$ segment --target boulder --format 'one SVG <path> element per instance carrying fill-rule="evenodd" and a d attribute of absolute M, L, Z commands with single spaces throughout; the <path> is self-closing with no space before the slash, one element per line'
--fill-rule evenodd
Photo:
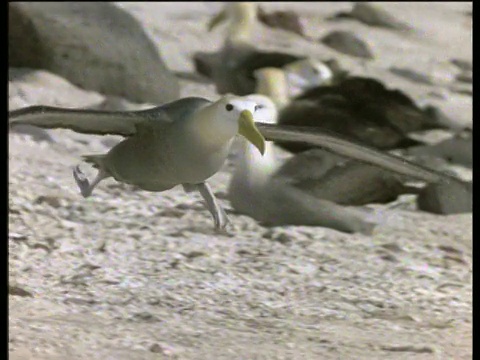
<path fill-rule="evenodd" d="M 320 42 L 342 53 L 352 56 L 367 59 L 373 59 L 373 55 L 367 43 L 366 43 L 353 33 L 349 31 L 342 31 L 333 31 L 329 33 L 320 40 Z"/>
<path fill-rule="evenodd" d="M 160 104 L 177 99 L 179 95 L 179 82 L 166 66 L 157 47 L 148 36 L 138 21 L 130 14 L 110 3 L 102 2 L 15 2 L 9 4 L 9 66 L 45 69 L 62 76 L 77 86 L 105 94 L 123 97 L 136 102 L 148 102 Z"/>
<path fill-rule="evenodd" d="M 460 183 L 454 182 L 449 183 L 428 184 L 420 193 L 417 200 L 418 209 L 437 214 L 446 214 L 444 215 L 463 213 L 471 213 L 473 209 L 473 184 L 470 182 Z"/>

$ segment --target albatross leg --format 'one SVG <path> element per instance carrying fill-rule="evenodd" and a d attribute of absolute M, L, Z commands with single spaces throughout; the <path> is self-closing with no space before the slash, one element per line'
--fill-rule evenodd
<path fill-rule="evenodd" d="M 221 229 L 225 228 L 229 221 L 228 217 L 224 210 L 218 203 L 210 187 L 207 183 L 203 182 L 204 183 L 192 184 L 184 184 L 183 187 L 186 192 L 190 192 L 197 189 L 204 200 L 207 208 L 211 214 L 214 220 L 214 224 L 216 229 Z"/>
<path fill-rule="evenodd" d="M 103 170 L 99 170 L 95 178 L 91 184 L 85 175 L 80 169 L 78 164 L 73 170 L 73 176 L 78 186 L 83 197 L 87 198 L 91 195 L 94 189 L 98 184 L 102 180 L 110 176 L 107 172 Z"/>

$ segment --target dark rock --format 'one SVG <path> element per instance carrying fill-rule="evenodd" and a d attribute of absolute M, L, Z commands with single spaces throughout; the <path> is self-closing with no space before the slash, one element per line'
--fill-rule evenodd
<path fill-rule="evenodd" d="M 46 204 L 54 208 L 58 208 L 62 207 L 62 199 L 56 196 L 50 195 L 39 195 L 34 201 L 35 204 Z"/>
<path fill-rule="evenodd" d="M 456 66 L 461 70 L 466 71 L 473 71 L 473 66 L 471 62 L 463 59 L 460 59 L 455 58 L 450 60 L 450 62 Z"/>
<path fill-rule="evenodd" d="M 383 27 L 388 28 L 402 30 L 411 28 L 409 26 L 401 22 L 394 18 L 391 14 L 367 2 L 357 2 L 354 6 L 351 13 L 352 16 L 362 22 L 371 26 Z"/>
<path fill-rule="evenodd" d="M 72 2 L 18 2 L 9 4 L 8 55 L 9 66 L 47 69 L 64 77 L 78 86 L 108 94 L 124 97 L 137 102 L 149 102 L 160 104 L 176 99 L 179 95 L 179 87 L 177 79 L 169 71 L 159 54 L 159 50 L 147 35 L 135 18 L 123 10 L 110 3 L 104 2 L 88 2 L 84 3 Z"/>
<path fill-rule="evenodd" d="M 458 164 L 467 167 L 472 168 L 473 164 L 473 143 L 472 132 L 467 130 L 462 133 L 460 133 L 450 138 L 433 145 L 426 145 L 417 147 L 413 147 L 407 150 L 407 154 L 415 156 L 418 160 L 419 157 L 428 157 L 441 159 L 448 163 Z M 430 158 L 428 162 L 432 161 Z"/>
<path fill-rule="evenodd" d="M 386 11 L 366 2 L 357 2 L 354 6 L 350 12 L 342 12 L 335 15 L 331 20 L 344 19 L 344 18 L 353 19 L 357 20 L 367 25 L 386 28 L 390 29 L 401 30 L 407 30 L 412 29 L 407 25 L 399 21 Z"/>
<path fill-rule="evenodd" d="M 269 13 L 265 12 L 260 6 L 258 9 L 258 17 L 259 21 L 268 26 L 272 28 L 278 28 L 304 36 L 304 31 L 303 26 L 299 17 L 295 12 L 291 11 L 276 11 Z"/>
<path fill-rule="evenodd" d="M 461 73 L 456 76 L 456 80 L 460 82 L 467 83 L 473 83 L 473 75 L 472 71 L 462 71 Z"/>
<path fill-rule="evenodd" d="M 352 33 L 347 31 L 333 31 L 321 39 L 320 41 L 324 44 L 342 53 L 353 56 L 367 59 L 371 59 L 374 57 L 372 53 L 367 44 Z"/>
<path fill-rule="evenodd" d="M 435 124 L 439 124 L 439 128 L 444 127 L 442 128 L 453 130 L 456 132 L 464 130 L 461 124 L 456 121 L 454 117 L 447 115 L 447 113 L 438 106 L 429 104 L 424 106 L 423 111 L 425 115 L 431 119 L 431 123 Z"/>
<path fill-rule="evenodd" d="M 473 194 L 472 192 L 473 186 L 471 182 L 460 183 L 451 181 L 450 183 L 440 183 L 427 185 L 420 193 L 417 200 L 418 209 L 438 214 L 455 214 L 472 212 L 473 204 Z"/>
<path fill-rule="evenodd" d="M 9 285 L 8 290 L 9 295 L 25 297 L 33 297 L 33 294 L 30 292 L 17 285 Z"/>
<path fill-rule="evenodd" d="M 390 67 L 389 71 L 394 74 L 401 77 L 405 78 L 414 82 L 423 84 L 432 85 L 433 83 L 432 79 L 428 75 L 420 73 L 420 72 L 410 69 L 395 67 Z"/>

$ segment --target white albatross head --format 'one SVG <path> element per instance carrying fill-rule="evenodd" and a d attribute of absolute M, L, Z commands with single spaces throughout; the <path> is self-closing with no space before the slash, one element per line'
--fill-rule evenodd
<path fill-rule="evenodd" d="M 285 72 L 289 88 L 289 96 L 294 97 L 309 89 L 319 86 L 332 84 L 334 76 L 333 71 L 324 63 L 318 60 L 312 59 L 304 59 L 290 63 L 282 68 Z"/>

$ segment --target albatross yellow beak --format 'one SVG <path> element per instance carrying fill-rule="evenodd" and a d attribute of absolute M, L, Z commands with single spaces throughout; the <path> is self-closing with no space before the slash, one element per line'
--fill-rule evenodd
<path fill-rule="evenodd" d="M 226 11 L 224 10 L 222 10 L 212 18 L 210 22 L 208 24 L 208 29 L 209 33 L 211 31 L 221 23 L 226 20 L 227 16 Z"/>
<path fill-rule="evenodd" d="M 247 110 L 241 112 L 239 119 L 239 128 L 238 133 L 243 136 L 259 150 L 262 155 L 264 154 L 265 150 L 265 139 L 256 126 L 254 122 L 253 116 L 251 112 Z"/>

